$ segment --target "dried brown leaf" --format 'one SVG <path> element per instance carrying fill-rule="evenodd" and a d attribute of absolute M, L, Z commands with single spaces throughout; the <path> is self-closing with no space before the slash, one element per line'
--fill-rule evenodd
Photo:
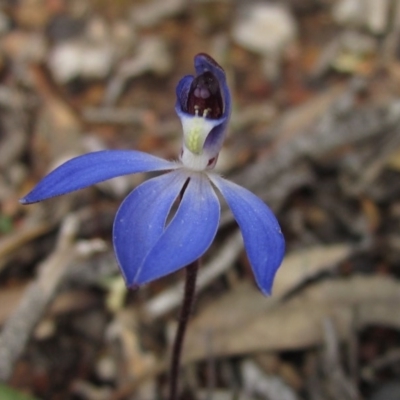
<path fill-rule="evenodd" d="M 214 304 L 196 319 L 189 329 L 185 350 L 185 361 L 197 360 L 209 355 L 209 349 L 213 348 L 213 356 L 223 356 L 261 351 L 298 349 L 322 344 L 324 339 L 322 321 L 328 317 L 334 321 L 336 330 L 340 339 L 345 339 L 353 327 L 361 328 L 372 323 L 399 328 L 400 324 L 400 315 L 396 306 L 400 299 L 400 283 L 391 278 L 375 276 L 370 277 L 356 276 L 349 279 L 345 279 L 324 281 L 305 290 L 295 297 L 266 312 L 254 315 L 251 305 L 260 310 L 260 302 L 266 303 L 270 299 L 263 299 L 255 289 L 246 284 Z M 250 311 L 252 318 L 247 317 Z M 214 318 L 210 318 L 212 313 Z"/>

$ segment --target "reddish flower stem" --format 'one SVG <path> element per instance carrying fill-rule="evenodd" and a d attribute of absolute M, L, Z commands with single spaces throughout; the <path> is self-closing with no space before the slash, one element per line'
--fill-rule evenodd
<path fill-rule="evenodd" d="M 190 316 L 195 295 L 196 282 L 197 274 L 200 262 L 197 260 L 185 267 L 186 275 L 184 293 L 182 307 L 180 313 L 178 326 L 172 351 L 172 355 L 170 373 L 170 383 L 169 400 L 177 400 L 179 376 L 181 357 L 183 345 L 187 324 Z"/>

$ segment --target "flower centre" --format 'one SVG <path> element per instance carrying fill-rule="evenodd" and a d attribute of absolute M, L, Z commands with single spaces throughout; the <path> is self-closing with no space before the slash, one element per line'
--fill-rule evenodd
<path fill-rule="evenodd" d="M 223 103 L 220 86 L 215 76 L 211 72 L 207 71 L 193 79 L 189 92 L 185 110 L 188 114 L 193 116 L 188 120 L 182 122 L 185 134 L 185 146 L 194 154 L 201 154 L 205 139 L 215 125 L 215 121 L 221 117 L 223 112 Z"/>
<path fill-rule="evenodd" d="M 187 112 L 193 115 L 205 117 L 211 119 L 217 119 L 221 117 L 223 112 L 223 102 L 218 81 L 212 73 L 207 71 L 196 77 L 192 82 L 188 97 L 187 106 Z"/>

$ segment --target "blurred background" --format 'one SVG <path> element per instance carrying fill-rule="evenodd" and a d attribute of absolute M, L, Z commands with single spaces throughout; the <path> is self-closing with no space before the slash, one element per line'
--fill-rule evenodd
<path fill-rule="evenodd" d="M 226 71 L 235 103 L 228 135 L 217 166 L 218 172 L 258 194 L 277 214 L 287 241 L 287 256 L 277 276 L 272 297 L 264 298 L 255 286 L 237 226 L 224 204 L 218 237 L 203 259 L 194 311 L 185 344 L 181 400 L 400 400 L 400 96 L 400 0 L 303 0 L 269 1 L 201 0 L 1 0 L 0 5 L 0 339 L 0 399 L 146 400 L 165 399 L 168 380 L 168 360 L 182 293 L 182 271 L 134 291 L 127 291 L 119 274 L 111 244 L 112 220 L 124 196 L 147 177 L 140 174 L 119 178 L 72 194 L 29 207 L 17 203 L 51 168 L 76 155 L 103 149 L 136 149 L 174 160 L 180 151 L 181 127 L 174 110 L 176 84 L 183 75 L 193 73 L 193 56 L 201 51 L 210 54 Z"/>

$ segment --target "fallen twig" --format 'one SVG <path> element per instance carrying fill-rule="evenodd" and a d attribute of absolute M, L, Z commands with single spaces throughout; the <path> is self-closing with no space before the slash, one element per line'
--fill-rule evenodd
<path fill-rule="evenodd" d="M 14 365 L 24 350 L 27 342 L 33 330 L 56 293 L 60 283 L 65 275 L 67 268 L 73 260 L 87 252 L 87 246 L 83 250 L 81 243 L 74 243 L 73 240 L 78 228 L 78 219 L 76 215 L 70 214 L 63 222 L 55 250 L 39 267 L 39 273 L 36 281 L 30 285 L 25 294 L 18 307 L 12 315 L 6 322 L 0 336 L 0 380 L 5 381 L 9 379 L 12 373 Z M 95 244 L 95 249 L 98 249 L 98 240 Z"/>

